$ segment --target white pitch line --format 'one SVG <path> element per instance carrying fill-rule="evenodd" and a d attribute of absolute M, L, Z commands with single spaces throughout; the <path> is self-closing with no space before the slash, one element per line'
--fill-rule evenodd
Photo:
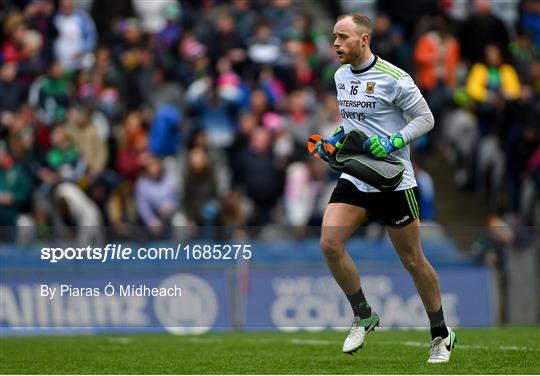
<path fill-rule="evenodd" d="M 257 343 L 272 343 L 277 342 L 277 339 L 273 338 L 259 338 L 261 339 L 257 339 L 251 340 Z"/>
<path fill-rule="evenodd" d="M 186 340 L 187 342 L 198 343 L 220 343 L 224 342 L 224 340 L 220 338 L 201 338 L 194 337 L 190 338 L 187 338 Z"/>
<path fill-rule="evenodd" d="M 517 345 L 509 346 L 502 345 L 498 346 L 489 346 L 474 344 L 459 344 L 455 344 L 457 349 L 477 350 L 488 350 L 511 351 L 525 351 L 540 352 L 540 349 L 530 347 L 526 346 L 515 346 Z M 429 348 L 430 344 L 426 342 L 410 341 L 399 342 L 397 341 L 395 342 L 385 341 L 383 342 L 374 342 L 373 345 L 402 345 L 412 347 L 422 347 Z"/>
<path fill-rule="evenodd" d="M 111 337 L 107 340 L 111 343 L 120 344 L 124 344 L 124 345 L 133 343 L 134 342 L 133 338 L 127 337 Z"/>
<path fill-rule="evenodd" d="M 457 344 L 456 347 L 459 350 L 487 350 L 510 351 L 536 352 L 540 352 L 540 349 L 524 346 L 506 346 L 502 345 L 498 346 L 489 346 L 474 344 Z M 430 346 L 429 342 L 409 341 L 384 341 L 382 342 L 374 342 L 367 344 L 370 345 L 395 346 L 401 346 L 416 347 L 429 348 Z M 301 345 L 316 345 L 323 346 L 339 344 L 342 342 L 337 341 L 323 340 L 309 339 L 292 338 L 288 342 L 292 344 Z"/>
<path fill-rule="evenodd" d="M 527 351 L 540 352 L 540 349 L 537 349 L 525 346 L 499 346 L 499 350 L 506 351 Z"/>
<path fill-rule="evenodd" d="M 289 342 L 293 344 L 304 345 L 304 344 L 309 345 L 332 345 L 338 343 L 337 341 L 322 340 L 310 339 L 304 339 L 294 338 L 289 341 Z"/>
<path fill-rule="evenodd" d="M 503 351 L 530 352 L 540 352 L 540 349 L 527 346 L 509 345 L 490 346 L 475 344 L 462 344 L 458 343 L 455 347 L 459 350 Z M 291 344 L 298 345 L 329 346 L 338 345 L 342 343 L 341 341 L 337 341 L 318 339 L 290 338 L 287 342 Z M 410 341 L 389 341 L 369 342 L 368 340 L 368 345 L 393 346 L 402 346 L 428 348 L 430 347 L 430 342 Z M 226 340 L 219 338 L 202 338 L 192 337 L 184 339 L 188 342 L 195 343 L 222 343 Z M 261 344 L 282 342 L 279 338 L 259 338 L 249 340 L 250 342 L 261 343 Z M 126 344 L 131 342 L 131 338 L 111 338 L 110 341 L 113 342 L 122 343 Z"/>

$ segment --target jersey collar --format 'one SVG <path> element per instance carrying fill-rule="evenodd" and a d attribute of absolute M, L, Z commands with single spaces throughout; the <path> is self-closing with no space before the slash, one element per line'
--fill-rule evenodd
<path fill-rule="evenodd" d="M 352 68 L 352 65 L 350 65 L 350 69 L 353 74 L 360 74 L 369 70 L 374 66 L 378 59 L 378 55 L 374 55 L 374 57 L 373 61 L 369 65 L 362 69 L 356 70 Z"/>

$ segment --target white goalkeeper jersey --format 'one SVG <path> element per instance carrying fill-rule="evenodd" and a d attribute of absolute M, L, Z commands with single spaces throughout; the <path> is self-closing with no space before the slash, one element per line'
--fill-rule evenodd
<path fill-rule="evenodd" d="M 377 134 L 388 136 L 403 129 L 407 124 L 405 112 L 422 99 L 422 94 L 412 79 L 407 73 L 375 55 L 373 62 L 363 69 L 355 71 L 350 64 L 344 64 L 336 71 L 334 76 L 340 113 L 343 119 L 343 125 L 346 133 L 353 129 L 357 129 L 369 136 Z M 417 186 L 410 158 L 410 149 L 408 145 L 390 154 L 402 162 L 406 167 L 403 180 L 396 190 L 404 190 Z M 340 176 L 350 181 L 360 190 L 366 192 L 380 192 L 377 189 L 345 173 Z"/>

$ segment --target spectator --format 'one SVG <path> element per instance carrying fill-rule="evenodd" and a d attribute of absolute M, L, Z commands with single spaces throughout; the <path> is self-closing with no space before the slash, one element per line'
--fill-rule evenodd
<path fill-rule="evenodd" d="M 439 11 L 440 5 L 440 1 L 434 0 L 422 0 L 416 1 L 396 2 L 392 0 L 377 0 L 376 5 L 377 13 L 383 13 L 388 15 L 394 24 L 397 24 L 403 31 L 406 42 L 414 38 L 414 35 L 418 22 L 422 16 L 430 16 Z"/>
<path fill-rule="evenodd" d="M 8 13 L 3 25 L 6 38 L 3 42 L 1 48 L 1 52 L 2 60 L 8 62 L 17 62 L 23 58 L 22 49 L 22 42 L 24 35 L 28 28 L 23 16 L 19 11 L 13 10 Z"/>
<path fill-rule="evenodd" d="M 306 164 L 300 162 L 296 162 L 287 167 L 285 186 L 285 210 L 288 223 L 293 226 L 303 226 L 307 225 L 313 209 L 315 205 L 315 194 L 312 183 L 311 185 L 309 170 Z"/>
<path fill-rule="evenodd" d="M 305 149 L 305 143 L 311 134 L 315 133 L 316 130 L 315 125 L 317 123 L 312 116 L 309 106 L 309 101 L 307 91 L 297 90 L 290 93 L 288 100 L 288 113 L 286 117 L 287 130 L 291 133 L 298 148 Z"/>
<path fill-rule="evenodd" d="M 133 198 L 134 196 L 133 183 L 129 181 L 124 181 L 112 190 L 108 198 L 106 205 L 106 212 L 109 223 L 112 227 L 113 235 L 115 238 L 119 237 L 128 240 L 134 240 L 138 236 L 136 227 L 137 223 L 137 209 Z"/>
<path fill-rule="evenodd" d="M 268 22 L 271 29 L 273 35 L 278 38 L 283 38 L 289 26 L 293 24 L 294 15 L 295 15 L 297 11 L 293 5 L 291 0 L 272 0 L 270 5 L 263 10 L 263 15 Z"/>
<path fill-rule="evenodd" d="M 114 86 L 118 85 L 120 78 L 120 72 L 111 59 L 111 51 L 109 47 L 105 45 L 101 45 L 97 47 L 95 57 L 96 61 L 92 68 L 91 72 L 95 81 L 96 79 L 95 85 L 98 89 L 102 89 L 106 82 Z"/>
<path fill-rule="evenodd" d="M 247 220 L 253 210 L 245 198 L 240 195 L 237 191 L 234 190 L 229 192 L 219 200 L 218 226 L 216 229 L 216 239 L 232 239 L 237 240 L 245 239 L 248 235 L 246 231 Z"/>
<path fill-rule="evenodd" d="M 298 54 L 295 59 L 294 65 L 295 81 L 295 88 L 305 88 L 312 87 L 315 83 L 316 76 L 314 71 L 309 64 L 307 56 L 303 54 Z"/>
<path fill-rule="evenodd" d="M 285 102 L 287 95 L 287 91 L 284 82 L 275 76 L 274 71 L 271 67 L 265 67 L 260 71 L 259 81 L 259 85 L 266 95 L 269 101 L 269 105 L 276 108 L 282 108 Z"/>
<path fill-rule="evenodd" d="M 194 92 L 199 90 L 194 86 L 201 84 L 199 95 L 189 99 L 189 104 L 194 116 L 194 125 L 205 130 L 208 136 L 210 144 L 216 147 L 225 148 L 232 144 L 235 130 L 234 123 L 234 118 L 238 108 L 237 103 L 232 102 L 225 97 L 231 92 L 223 89 L 227 86 L 234 88 L 234 85 L 228 85 L 232 82 L 220 81 L 219 85 L 215 85 L 211 78 L 207 77 L 193 84 L 187 92 Z"/>
<path fill-rule="evenodd" d="M 147 38 L 143 31 L 139 20 L 133 18 L 129 18 L 118 23 L 117 30 L 119 38 L 112 47 L 112 54 L 115 62 L 118 66 L 121 74 L 120 81 L 120 92 L 125 101 L 126 106 L 129 110 L 139 108 L 143 101 L 143 90 L 141 86 L 141 74 L 144 57 L 150 58 L 152 54 L 143 55 L 143 50 L 147 48 L 148 43 Z"/>
<path fill-rule="evenodd" d="M 460 187 L 467 187 L 471 188 L 474 186 L 473 182 L 474 170 L 476 159 L 477 146 L 479 141 L 478 121 L 474 113 L 464 104 L 465 108 L 460 107 L 456 103 L 443 115 L 441 123 L 443 143 L 446 148 L 446 156 L 456 169 L 454 176 L 455 183 Z"/>
<path fill-rule="evenodd" d="M 175 155 L 178 150 L 181 139 L 180 123 L 181 125 L 182 115 L 180 110 L 175 107 L 168 105 L 163 105 L 157 109 L 150 128 L 149 137 L 149 149 L 152 154 L 159 157 L 163 157 L 171 155 Z"/>
<path fill-rule="evenodd" d="M 46 75 L 39 78 L 31 85 L 28 102 L 37 110 L 37 114 L 41 122 L 48 125 L 65 120 L 73 95 L 73 88 L 68 76 L 65 73 L 60 62 L 55 60 L 50 66 Z"/>
<path fill-rule="evenodd" d="M 109 154 L 105 140 L 101 138 L 96 127 L 92 122 L 91 117 L 91 108 L 87 107 L 82 109 L 72 109 L 70 110 L 65 128 L 67 136 L 75 147 L 79 152 L 87 168 L 86 172 L 87 178 L 91 183 L 102 174 L 107 164 Z"/>
<path fill-rule="evenodd" d="M 183 181 L 184 186 L 183 193 L 183 208 L 188 219 L 198 225 L 210 225 L 215 223 L 218 212 L 217 191 L 218 184 L 216 171 L 211 163 L 206 150 L 200 147 L 195 147 L 187 152 L 185 171 L 185 175 Z"/>
<path fill-rule="evenodd" d="M 144 174 L 138 178 L 135 188 L 135 200 L 138 213 L 148 230 L 155 235 L 163 235 L 170 225 L 170 221 L 174 213 L 179 207 L 177 183 L 173 176 L 164 169 L 162 160 L 153 156 L 149 156 L 146 161 Z"/>
<path fill-rule="evenodd" d="M 21 45 L 21 57 L 18 63 L 18 72 L 17 79 L 23 86 L 26 93 L 35 79 L 46 69 L 47 64 L 46 60 L 42 57 L 41 51 L 42 45 L 42 37 L 36 30 L 26 30 L 22 38 Z"/>
<path fill-rule="evenodd" d="M 251 134 L 259 127 L 256 116 L 251 112 L 244 112 L 240 114 L 234 141 L 227 149 L 227 153 L 228 159 L 232 168 L 234 181 L 240 172 L 234 170 L 235 163 L 241 158 L 241 156 L 249 146 L 249 139 Z"/>
<path fill-rule="evenodd" d="M 66 71 L 71 72 L 82 67 L 84 58 L 94 49 L 97 39 L 95 27 L 93 20 L 84 10 L 75 8 L 74 0 L 60 0 L 58 12 L 54 17 L 54 24 L 58 32 L 58 36 L 55 40 L 54 45 L 55 56 Z"/>
<path fill-rule="evenodd" d="M 250 111 L 255 117 L 257 123 L 260 123 L 264 114 L 272 108 L 269 98 L 265 91 L 259 88 L 256 88 L 251 92 L 249 105 Z"/>
<path fill-rule="evenodd" d="M 63 181 L 75 182 L 79 180 L 84 174 L 86 167 L 78 149 L 73 144 L 71 140 L 68 136 L 64 127 L 58 126 L 51 132 L 51 148 L 47 154 L 47 165 L 51 170 L 57 172 Z"/>
<path fill-rule="evenodd" d="M 186 145 L 188 154 L 191 149 L 197 148 L 201 149 L 206 155 L 209 166 L 212 171 L 215 184 L 216 193 L 219 197 L 223 196 L 230 191 L 231 177 L 231 173 L 227 159 L 222 149 L 211 146 L 208 136 L 205 130 L 201 128 L 197 128 L 193 132 Z"/>
<path fill-rule="evenodd" d="M 460 49 L 457 41 L 447 30 L 447 21 L 442 14 L 432 17 L 433 25 L 432 30 L 420 36 L 414 50 L 414 57 L 416 65 L 416 76 L 419 87 L 423 91 L 427 101 L 434 115 L 435 119 L 439 118 L 450 97 L 451 93 L 455 87 L 457 66 L 460 60 Z"/>
<path fill-rule="evenodd" d="M 96 89 L 98 92 L 98 96 L 95 103 L 96 107 L 106 118 L 109 123 L 117 122 L 120 115 L 121 107 L 122 104 L 118 88 L 116 85 L 109 81 L 103 81 L 103 76 L 97 76 L 95 79 Z"/>
<path fill-rule="evenodd" d="M 216 83 L 219 96 L 233 108 L 230 109 L 234 112 L 246 102 L 246 91 L 243 83 L 239 75 L 233 70 L 231 62 L 228 58 L 224 57 L 218 60 L 217 67 L 217 78 Z"/>
<path fill-rule="evenodd" d="M 171 80 L 171 73 L 166 67 L 157 67 L 152 70 L 152 84 L 144 91 L 145 101 L 147 103 L 155 110 L 163 106 L 170 106 L 180 108 L 183 104 L 183 94 L 181 86 L 178 83 Z"/>
<path fill-rule="evenodd" d="M 261 128 L 257 128 L 250 134 L 249 141 L 249 147 L 238 153 L 233 169 L 236 174 L 236 185 L 245 191 L 246 195 L 254 204 L 257 209 L 253 214 L 250 220 L 250 225 L 262 225 L 271 222 L 272 216 L 272 212 L 275 207 L 282 192 L 283 187 L 282 182 L 283 181 L 282 172 L 277 169 L 274 163 L 274 157 L 271 148 L 271 136 L 268 130 Z"/>
<path fill-rule="evenodd" d="M 233 19 L 235 26 L 238 31 L 239 35 L 242 40 L 246 40 L 252 34 L 254 26 L 256 22 L 256 14 L 251 8 L 251 0 L 233 0 L 231 7 L 231 15 Z"/>
<path fill-rule="evenodd" d="M 24 14 L 26 18 L 29 29 L 30 28 L 37 31 L 41 35 L 42 41 L 42 45 L 40 52 L 41 57 L 46 63 L 50 63 L 53 59 L 54 54 L 53 51 L 53 42 L 57 35 L 57 31 L 54 25 L 54 4 L 52 0 L 33 0 L 28 3 L 24 10 Z"/>
<path fill-rule="evenodd" d="M 537 129 L 537 125 L 540 120 L 540 111 L 534 108 L 539 104 L 539 96 L 534 94 L 534 90 L 530 84 L 526 83 L 521 86 L 521 94 L 519 99 L 511 108 L 508 117 L 511 121 L 511 125 L 504 134 L 503 141 L 503 147 L 506 153 L 505 158 L 507 169 L 505 181 L 507 188 L 507 209 L 513 212 L 519 212 L 520 194 L 527 176 L 527 162 L 538 147 L 540 140 L 540 135 Z"/>
<path fill-rule="evenodd" d="M 495 278 L 500 291 L 499 298 L 503 300 L 499 305 L 501 319 L 505 321 L 507 314 L 507 305 L 506 303 L 508 280 L 505 270 L 506 266 L 506 256 L 508 247 L 515 239 L 516 234 L 506 221 L 498 215 L 493 214 L 488 217 L 485 231 L 481 238 L 473 244 L 471 252 L 478 262 L 492 268 L 496 273 Z"/>
<path fill-rule="evenodd" d="M 145 32 L 151 33 L 153 34 L 158 32 L 164 28 L 166 24 L 166 10 L 170 7 L 174 7 L 176 12 L 182 12 L 178 0 L 163 0 L 159 1 L 137 0 L 132 0 L 132 4 L 135 10 L 138 19 L 142 20 L 141 25 Z"/>
<path fill-rule="evenodd" d="M 93 79 L 92 81 L 91 73 L 86 70 L 79 70 L 75 75 L 74 81 L 75 85 L 75 92 L 76 96 L 75 99 L 76 103 L 86 105 L 90 105 L 94 103 L 96 98 L 98 89 L 97 88 Z"/>
<path fill-rule="evenodd" d="M 92 1 L 91 8 L 91 14 L 96 26 L 96 29 L 98 33 L 98 39 L 100 44 L 111 44 L 114 37 L 114 33 L 115 23 L 120 19 L 134 16 L 134 0 L 116 0 L 111 2 L 105 1 Z"/>
<path fill-rule="evenodd" d="M 540 46 L 535 46 L 530 35 L 526 34 L 518 34 L 509 45 L 509 51 L 516 70 L 523 81 L 530 81 L 529 67 L 533 62 L 536 59 L 540 57 Z"/>
<path fill-rule="evenodd" d="M 404 66 L 409 63 L 405 60 L 404 41 L 403 33 L 398 26 L 392 24 L 390 17 L 384 13 L 379 13 L 375 18 L 374 22 L 373 37 L 371 45 L 373 52 L 382 58 L 398 66 Z"/>
<path fill-rule="evenodd" d="M 519 31 L 523 34 L 531 36 L 536 49 L 540 49 L 540 1 L 536 0 L 522 0 L 522 11 L 520 15 L 519 26 Z"/>
<path fill-rule="evenodd" d="M 218 16 L 212 31 L 208 35 L 205 45 L 208 46 L 209 56 L 214 71 L 217 70 L 217 64 L 219 59 L 228 59 L 234 66 L 241 64 L 246 58 L 244 43 L 236 29 L 234 21 L 230 13 L 224 12 Z"/>
<path fill-rule="evenodd" d="M 161 61 L 164 63 L 173 58 L 175 53 L 175 48 L 182 34 L 182 26 L 180 20 L 182 12 L 180 4 L 169 4 L 162 9 L 163 16 L 165 20 L 165 24 L 156 35 L 156 44 L 157 42 L 156 50 Z M 172 68 L 169 65 L 168 68 Z"/>
<path fill-rule="evenodd" d="M 285 34 L 284 40 L 294 40 L 300 42 L 300 48 L 301 54 L 306 56 L 308 59 L 311 67 L 314 67 L 320 63 L 319 59 L 325 57 L 327 52 L 330 48 L 327 37 L 323 33 L 314 27 L 312 17 L 306 13 L 296 13 L 293 18 L 293 22 Z"/>
<path fill-rule="evenodd" d="M 281 52 L 281 47 L 280 40 L 272 36 L 272 31 L 269 25 L 262 23 L 256 27 L 254 36 L 247 41 L 247 54 L 257 73 L 262 65 L 273 65 L 278 59 Z"/>
<path fill-rule="evenodd" d="M 5 143 L 0 143 L 0 227 L 7 226 L 13 227 L 7 231 L 0 230 L 2 237 L 7 236 L 11 231 L 13 234 L 13 228 L 16 224 L 17 217 L 21 210 L 21 208 L 30 198 L 32 187 L 32 182 L 24 169 L 14 161 L 12 157 L 8 152 Z M 12 236 L 11 240 L 15 240 Z M 5 241 L 9 239 L 1 239 Z"/>
<path fill-rule="evenodd" d="M 25 167 L 28 173 L 32 174 L 35 170 L 35 166 L 41 156 L 39 155 L 40 151 L 34 143 L 35 136 L 33 127 L 34 125 L 33 113 L 30 107 L 26 105 L 22 105 L 17 113 L 14 115 L 12 120 L 9 125 L 8 144 L 8 148 L 16 163 L 18 163 Z"/>
<path fill-rule="evenodd" d="M 501 210 L 504 174 L 505 174 L 506 163 L 503 151 L 499 141 L 493 134 L 485 137 L 480 141 L 478 148 L 476 178 L 476 186 L 479 191 L 488 198 L 490 209 L 495 212 Z"/>
<path fill-rule="evenodd" d="M 207 54 L 207 47 L 198 40 L 195 36 L 190 33 L 185 33 L 178 45 L 178 64 L 175 76 L 177 81 L 178 81 L 186 88 L 198 80 L 206 76 L 210 71 L 210 61 Z"/>
<path fill-rule="evenodd" d="M 317 120 L 316 128 L 314 133 L 323 134 L 332 134 L 337 127 L 341 124 L 342 120 L 339 111 L 339 107 L 334 94 L 332 93 L 326 93 L 320 102 L 322 102 L 320 106 L 317 106 L 315 117 Z"/>
<path fill-rule="evenodd" d="M 520 198 L 521 202 L 520 213 L 522 218 L 522 222 L 524 225 L 537 226 L 540 224 L 540 148 L 538 145 L 538 135 L 537 137 L 537 147 L 535 151 L 528 160 L 526 166 L 526 172 L 521 190 Z"/>
<path fill-rule="evenodd" d="M 281 168 L 285 169 L 293 155 L 294 149 L 294 141 L 291 134 L 286 130 L 284 118 L 276 113 L 272 112 L 267 112 L 262 119 L 262 126 L 271 131 L 273 141 L 272 150 L 275 157 L 277 166 Z"/>
<path fill-rule="evenodd" d="M 0 68 L 0 114 L 5 111 L 13 113 L 17 111 L 19 106 L 22 102 L 24 97 L 24 93 L 22 85 L 16 80 L 17 68 L 17 64 L 13 62 L 3 64 Z"/>
<path fill-rule="evenodd" d="M 324 164 L 311 158 L 307 163 L 301 162 L 294 162 L 287 167 L 286 174 L 284 198 L 284 206 L 287 222 L 294 226 L 306 226 L 320 223 L 325 209 L 324 204 L 329 200 L 333 187 Z"/>
<path fill-rule="evenodd" d="M 501 46 L 506 50 L 510 40 L 506 27 L 502 20 L 491 12 L 489 0 L 474 0 L 475 13 L 467 18 L 463 24 L 460 31 L 459 36 L 462 54 L 469 64 L 473 64 L 482 61 L 484 56 L 483 53 L 485 46 L 489 44 L 495 44 Z"/>
<path fill-rule="evenodd" d="M 77 245 L 82 246 L 90 244 L 101 244 L 103 241 L 103 224 L 101 214 L 99 208 L 94 201 L 87 196 L 77 185 L 67 182 L 61 182 L 54 190 L 54 208 L 57 220 L 57 225 L 76 229 L 75 239 Z"/>
<path fill-rule="evenodd" d="M 496 123 L 503 118 L 501 115 L 504 111 L 506 106 L 506 102 L 518 99 L 520 94 L 520 85 L 519 78 L 514 68 L 510 65 L 504 62 L 501 48 L 493 44 L 488 44 L 485 48 L 485 59 L 483 63 L 475 63 L 471 68 L 467 78 L 466 87 L 467 93 L 477 104 L 476 111 L 479 116 L 481 136 L 487 134 L 491 128 L 496 131 L 500 131 L 501 124 Z"/>
<path fill-rule="evenodd" d="M 148 138 L 147 133 L 144 128 L 142 115 L 139 112 L 133 111 L 126 116 L 122 125 L 115 135 L 118 147 L 117 147 L 115 168 L 124 179 L 134 182 L 144 166 L 143 164 L 146 153 L 148 149 Z"/>

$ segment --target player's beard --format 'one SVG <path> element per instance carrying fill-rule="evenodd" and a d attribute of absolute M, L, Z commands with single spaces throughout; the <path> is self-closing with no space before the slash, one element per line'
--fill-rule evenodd
<path fill-rule="evenodd" d="M 344 64 L 358 65 L 362 55 L 362 51 L 353 51 L 355 52 L 350 52 L 344 53 L 343 65 Z"/>

